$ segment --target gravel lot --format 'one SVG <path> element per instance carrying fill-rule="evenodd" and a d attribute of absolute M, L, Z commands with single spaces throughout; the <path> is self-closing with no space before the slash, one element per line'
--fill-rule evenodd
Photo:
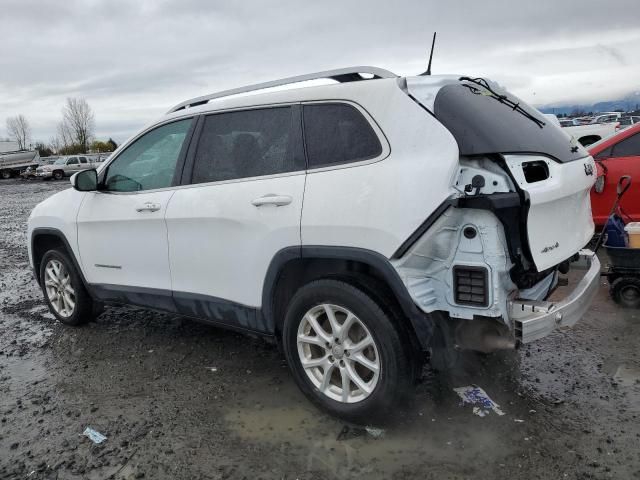
<path fill-rule="evenodd" d="M 109 308 L 97 321 L 80 328 L 69 328 L 53 321 L 29 269 L 26 248 L 26 220 L 33 206 L 53 193 L 69 186 L 68 182 L 0 181 L 0 460 L 0 479 L 259 478 L 279 479 L 374 478 L 458 479 L 485 478 L 569 479 L 640 478 L 640 312 L 622 310 L 610 301 L 604 280 L 597 299 L 587 316 L 570 332 L 560 332 L 509 355 L 469 359 L 468 368 L 451 376 L 435 376 L 427 368 L 409 406 L 387 419 L 383 433 L 348 426 L 315 410 L 297 390 L 275 346 L 178 317 L 132 308 Z M 469 406 L 462 406 L 451 387 L 472 384 L 481 386 L 506 414 L 477 417 Z M 88 425 L 109 438 L 98 446 L 80 434 Z"/>

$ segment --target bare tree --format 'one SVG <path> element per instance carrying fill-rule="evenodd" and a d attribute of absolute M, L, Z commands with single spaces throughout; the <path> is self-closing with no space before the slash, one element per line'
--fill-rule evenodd
<path fill-rule="evenodd" d="M 72 134 L 68 126 L 64 120 L 63 120 L 58 123 L 57 128 L 56 142 L 59 147 L 64 148 L 70 147 L 73 143 Z"/>
<path fill-rule="evenodd" d="M 66 145 L 74 144 L 81 148 L 81 152 L 86 152 L 90 141 L 94 134 L 94 115 L 90 107 L 84 98 L 67 98 L 66 104 L 62 110 L 63 118 L 61 123 L 58 127 L 58 134 L 61 138 L 62 143 Z"/>
<path fill-rule="evenodd" d="M 55 136 L 51 138 L 49 142 L 50 147 L 55 154 L 58 154 L 62 147 L 63 146 L 59 137 L 60 136 Z"/>
<path fill-rule="evenodd" d="M 7 118 L 6 123 L 6 127 L 9 134 L 18 144 L 19 150 L 26 150 L 31 134 L 30 126 L 25 116 L 21 114 L 14 117 Z"/>

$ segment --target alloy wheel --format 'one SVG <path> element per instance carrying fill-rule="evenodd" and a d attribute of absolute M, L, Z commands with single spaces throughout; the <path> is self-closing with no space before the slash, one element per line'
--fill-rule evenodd
<path fill-rule="evenodd" d="M 44 282 L 48 299 L 52 307 L 59 316 L 66 318 L 71 317 L 75 311 L 76 299 L 75 291 L 71 284 L 71 277 L 64 264 L 60 260 L 50 259 L 46 266 Z"/>
<path fill-rule="evenodd" d="M 300 322 L 297 334 L 297 349 L 300 362 L 306 374 L 315 387 L 322 393 L 333 400 L 344 403 L 355 403 L 364 400 L 374 391 L 380 376 L 381 364 L 375 340 L 365 325 L 354 313 L 343 307 L 330 304 L 321 304 L 310 309 Z"/>

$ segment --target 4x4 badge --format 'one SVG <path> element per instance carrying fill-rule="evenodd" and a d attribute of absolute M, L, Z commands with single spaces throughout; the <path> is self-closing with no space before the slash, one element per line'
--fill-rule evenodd
<path fill-rule="evenodd" d="M 541 253 L 547 253 L 559 247 L 559 242 L 556 242 L 555 244 L 547 246 L 543 249 L 542 248 Z"/>
<path fill-rule="evenodd" d="M 593 167 L 591 164 L 587 163 L 585 163 L 584 166 L 585 174 L 588 176 L 592 176 L 593 174 Z"/>

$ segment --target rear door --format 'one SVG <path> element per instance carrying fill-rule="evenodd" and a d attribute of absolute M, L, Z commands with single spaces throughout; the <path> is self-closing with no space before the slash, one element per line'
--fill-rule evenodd
<path fill-rule="evenodd" d="M 201 133 L 185 169 L 186 185 L 179 188 L 171 199 L 166 215 L 168 231 L 170 264 L 174 302 L 182 313 L 255 330 L 268 331 L 274 327 L 262 324 L 256 312 L 261 305 L 263 284 L 270 262 L 281 249 L 300 245 L 300 221 L 305 181 L 305 164 L 301 141 L 299 106 L 293 105 L 210 114 L 203 118 Z"/>
<path fill-rule="evenodd" d="M 142 287 L 147 294 L 163 296 L 171 300 L 171 281 L 169 269 L 167 231 L 164 215 L 182 169 L 182 163 L 191 131 L 192 119 L 182 119 L 161 125 L 145 133 L 135 140 L 106 167 L 99 191 L 87 193 L 77 216 L 79 246 L 82 265 L 89 283 L 101 285 L 116 295 L 120 292 L 140 293 Z"/>
<path fill-rule="evenodd" d="M 78 171 L 84 170 L 90 168 L 90 165 L 87 159 L 88 158 L 84 156 L 80 156 L 79 159 L 79 164 L 77 170 Z"/>

